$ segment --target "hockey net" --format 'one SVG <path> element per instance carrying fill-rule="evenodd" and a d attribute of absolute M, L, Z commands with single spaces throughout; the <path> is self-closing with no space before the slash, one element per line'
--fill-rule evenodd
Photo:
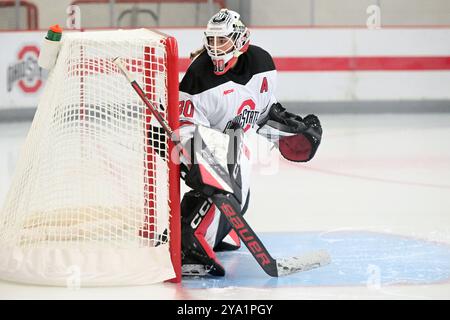
<path fill-rule="evenodd" d="M 51 72 L 18 162 L 13 182 L 0 215 L 0 278 L 37 284 L 68 285 L 70 281 L 79 281 L 81 285 L 114 285 L 155 283 L 166 280 L 180 281 L 179 170 L 171 159 L 172 145 L 159 125 L 112 61 L 118 55 L 145 91 L 148 97 L 174 129 L 178 126 L 178 91 L 177 46 L 174 38 L 145 29 L 129 30 L 67 33 L 63 37 L 57 63 Z"/>

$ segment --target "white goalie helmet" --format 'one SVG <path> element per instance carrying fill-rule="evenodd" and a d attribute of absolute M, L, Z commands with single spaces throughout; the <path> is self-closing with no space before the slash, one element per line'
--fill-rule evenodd
<path fill-rule="evenodd" d="M 222 9 L 209 20 L 205 33 L 204 44 L 208 54 L 212 60 L 214 67 L 214 74 L 221 75 L 228 71 L 241 54 L 247 50 L 249 45 L 249 31 L 240 19 L 240 15 L 234 11 L 226 9 Z"/>

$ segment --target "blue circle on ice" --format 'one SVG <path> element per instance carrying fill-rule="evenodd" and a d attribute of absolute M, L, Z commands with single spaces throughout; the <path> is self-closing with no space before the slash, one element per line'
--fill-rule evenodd
<path fill-rule="evenodd" d="M 183 277 L 183 286 L 187 288 L 263 287 L 328 286 L 380 285 L 411 284 L 415 285 L 441 283 L 450 280 L 450 245 L 413 238 L 389 234 L 361 231 L 342 231 L 325 233 L 314 232 L 292 233 L 261 233 L 260 238 L 274 258 L 282 258 L 295 256 L 310 251 L 325 249 L 330 253 L 332 261 L 329 265 L 312 270 L 296 273 L 283 277 L 273 278 L 265 274 L 246 248 L 231 252 L 217 253 L 218 257 L 226 269 L 226 277 Z"/>

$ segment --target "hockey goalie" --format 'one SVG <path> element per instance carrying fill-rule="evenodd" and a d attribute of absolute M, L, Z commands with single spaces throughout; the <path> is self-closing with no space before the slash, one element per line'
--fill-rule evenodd
<path fill-rule="evenodd" d="M 205 30 L 203 47 L 191 56 L 192 61 L 180 85 L 180 135 L 182 144 L 187 149 L 192 150 L 199 146 L 215 144 L 215 151 L 208 154 L 209 165 L 220 164 L 231 157 L 240 164 L 239 174 L 234 181 L 224 184 L 230 186 L 229 191 L 240 207 L 240 215 L 246 212 L 250 199 L 250 159 L 245 142 L 245 137 L 252 129 L 264 136 L 277 146 L 282 156 L 290 161 L 305 162 L 313 158 L 321 142 L 322 130 L 319 119 L 314 115 L 301 116 L 288 112 L 275 98 L 276 82 L 276 70 L 271 55 L 261 48 L 250 44 L 250 32 L 240 19 L 240 15 L 234 11 L 222 9 L 210 19 Z M 205 174 L 193 157 L 182 157 L 185 182 L 193 189 L 184 195 L 181 205 L 182 241 L 182 275 L 201 275 L 224 276 L 225 270 L 215 253 L 219 251 L 240 249 L 240 240 L 235 231 L 211 197 L 214 187 L 205 184 Z M 221 144 L 221 137 L 228 136 L 234 140 L 234 132 L 242 132 L 244 140 L 240 147 L 230 148 L 226 142 Z M 219 185 L 220 177 L 214 180 Z M 215 186 L 219 189 L 225 187 Z"/>

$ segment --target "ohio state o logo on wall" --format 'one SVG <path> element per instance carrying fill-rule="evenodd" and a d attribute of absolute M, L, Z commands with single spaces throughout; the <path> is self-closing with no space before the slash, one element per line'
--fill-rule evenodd
<path fill-rule="evenodd" d="M 9 65 L 7 73 L 7 91 L 10 92 L 16 82 L 21 91 L 25 93 L 36 93 L 42 85 L 42 69 L 38 66 L 39 48 L 34 45 L 26 45 L 17 53 L 18 62 Z"/>

